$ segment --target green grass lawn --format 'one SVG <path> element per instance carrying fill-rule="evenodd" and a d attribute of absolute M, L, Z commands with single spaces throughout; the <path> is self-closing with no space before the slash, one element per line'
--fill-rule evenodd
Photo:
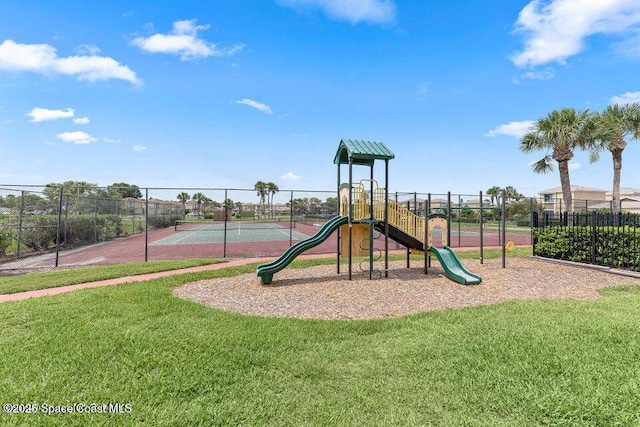
<path fill-rule="evenodd" d="M 464 223 L 466 222 L 459 223 L 455 221 L 451 221 L 451 231 L 457 231 L 459 227 L 461 231 L 466 231 L 479 233 L 480 229 L 480 223 Z M 531 234 L 531 227 L 527 227 L 517 226 L 510 223 L 506 223 L 506 229 L 507 233 L 520 234 Z M 483 224 L 483 232 L 490 233 L 498 233 L 502 229 L 502 225 L 498 222 L 491 222 Z"/>
<path fill-rule="evenodd" d="M 130 404 L 129 414 L 0 414 L 0 425 L 84 426 L 89 425 L 203 426 L 218 425 L 277 426 L 409 425 L 524 426 L 546 425 L 629 426 L 640 424 L 640 287 L 621 287 L 604 290 L 605 298 L 591 301 L 508 302 L 496 305 L 425 313 L 390 320 L 330 321 L 256 317 L 223 312 L 171 296 L 173 287 L 194 280 L 254 272 L 254 265 L 169 277 L 147 282 L 84 290 L 50 297 L 0 304 L 0 395 L 3 403 L 63 405 L 119 403 Z"/>
<path fill-rule="evenodd" d="M 143 262 L 70 269 L 62 269 L 54 271 L 13 276 L 0 277 L 0 294 L 7 294 L 76 284 L 136 275 L 179 269 L 222 262 L 221 260 L 209 259 L 194 259 L 190 260 Z"/>

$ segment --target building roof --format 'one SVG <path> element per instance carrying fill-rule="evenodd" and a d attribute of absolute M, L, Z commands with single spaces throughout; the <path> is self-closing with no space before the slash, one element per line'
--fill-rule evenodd
<path fill-rule="evenodd" d="M 340 143 L 334 159 L 334 164 L 343 164 L 351 162 L 360 165 L 372 165 L 376 159 L 384 160 L 388 160 L 392 159 L 396 156 L 388 149 L 384 143 L 368 141 L 348 140 L 342 139 Z"/>
<path fill-rule="evenodd" d="M 622 196 L 627 195 L 632 196 L 636 196 L 640 195 L 640 189 L 630 188 L 620 188 L 620 195 Z M 612 196 L 614 191 L 610 190 L 606 192 L 607 197 L 608 196 Z"/>
<path fill-rule="evenodd" d="M 633 201 L 621 201 L 621 210 L 640 210 L 640 201 L 631 200 Z M 611 209 L 611 201 L 605 201 L 607 202 L 596 203 L 598 204 L 588 205 L 589 209 Z"/>
<path fill-rule="evenodd" d="M 578 191 L 591 192 L 597 192 L 606 193 L 606 190 L 599 189 L 590 187 L 575 185 L 571 185 L 571 191 L 574 192 Z M 551 194 L 562 193 L 562 188 L 563 187 L 560 186 L 549 189 L 540 191 L 539 190 L 538 194 Z"/>

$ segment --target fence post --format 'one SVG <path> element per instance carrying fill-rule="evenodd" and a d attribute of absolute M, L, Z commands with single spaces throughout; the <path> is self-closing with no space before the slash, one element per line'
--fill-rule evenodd
<path fill-rule="evenodd" d="M 120 214 L 119 212 L 120 200 L 115 200 L 115 216 L 114 220 L 115 224 L 114 234 L 115 234 L 114 238 L 118 238 L 120 234 L 119 230 L 120 226 Z"/>
<path fill-rule="evenodd" d="M 560 217 L 562 220 L 562 204 L 563 200 L 562 197 L 559 201 L 559 209 Z"/>
<path fill-rule="evenodd" d="M 290 247 L 293 245 L 292 240 L 292 235 L 294 223 L 295 222 L 294 217 L 293 202 L 294 194 L 293 190 L 291 190 L 290 195 L 290 228 L 289 226 L 290 232 Z M 338 274 L 339 272 L 339 260 L 338 261 Z M 339 205 L 339 196 L 338 198 L 338 207 Z M 338 247 L 338 255 L 339 253 L 339 246 Z M 338 244 L 339 245 L 339 241 Z M 339 254 L 338 257 L 339 258 Z"/>
<path fill-rule="evenodd" d="M 19 259 L 20 257 L 21 245 L 22 229 L 23 225 L 24 207 L 24 190 L 22 190 L 21 193 L 20 209 L 19 214 L 18 235 L 17 244 L 16 258 Z"/>
<path fill-rule="evenodd" d="M 533 231 L 534 223 L 534 211 L 533 198 L 530 198 L 530 241 L 532 245 L 532 255 L 535 255 L 535 250 L 534 235 Z M 536 221 L 537 223 L 537 218 Z"/>
<path fill-rule="evenodd" d="M 64 231 L 64 236 L 65 248 L 67 245 L 68 234 L 67 229 L 68 218 L 69 202 L 69 195 L 67 194 L 65 198 L 65 212 Z"/>
<path fill-rule="evenodd" d="M 148 188 L 146 188 L 145 191 L 145 240 L 144 261 L 147 262 L 148 260 L 148 219 L 149 203 Z"/>
<path fill-rule="evenodd" d="M 458 228 L 458 247 L 461 247 L 461 216 L 462 210 L 461 212 L 462 203 L 462 199 L 460 193 L 458 196 L 458 204 L 457 208 L 458 208 L 457 212 Z"/>
<path fill-rule="evenodd" d="M 406 247 L 406 268 L 410 268 L 410 248 L 408 247 Z M 407 200 L 407 210 L 410 211 L 410 204 L 411 204 L 410 200 Z M 408 227 L 408 217 L 405 221 L 406 224 L 405 227 Z"/>
<path fill-rule="evenodd" d="M 97 243 L 97 237 L 98 235 L 97 228 L 98 220 L 97 222 L 98 203 L 98 199 L 96 198 L 94 198 L 94 230 L 93 243 Z"/>
<path fill-rule="evenodd" d="M 451 205 L 451 194 L 450 190 L 447 194 L 447 243 L 450 247 L 451 245 L 451 216 L 452 212 Z"/>
<path fill-rule="evenodd" d="M 431 202 L 432 196 L 431 198 L 431 193 L 428 193 L 427 198 L 427 202 L 428 204 L 426 212 L 425 223 L 428 224 L 428 220 L 429 216 L 431 213 Z M 427 264 L 430 268 L 431 264 L 431 256 L 429 251 L 429 254 L 427 258 Z M 425 247 L 427 242 L 425 240 Z M 427 228 L 429 227 L 424 227 Z M 432 238 L 433 240 L 433 235 Z M 442 241 L 442 236 L 441 239 Z"/>
<path fill-rule="evenodd" d="M 396 190 L 395 195 L 395 203 L 398 204 L 398 193 Z M 400 246 L 398 242 L 396 241 L 395 245 L 395 249 L 397 250 L 400 249 Z"/>
<path fill-rule="evenodd" d="M 484 211 L 483 206 L 483 194 L 481 190 L 479 193 L 479 204 L 480 210 L 479 215 L 480 223 L 479 228 L 480 236 L 480 264 L 483 264 L 483 223 L 484 219 L 483 212 Z"/>
<path fill-rule="evenodd" d="M 591 245 L 592 249 L 591 260 L 592 264 L 596 264 L 596 245 L 597 237 L 596 239 L 597 227 L 597 213 L 593 211 L 592 216 L 592 220 Z"/>
<path fill-rule="evenodd" d="M 58 267 L 59 263 L 60 239 L 60 234 L 62 215 L 63 195 L 63 191 L 64 187 L 62 186 L 60 187 L 59 200 L 57 226 L 56 243 L 55 267 Z"/>
<path fill-rule="evenodd" d="M 502 268 L 506 268 L 506 208 L 505 210 L 506 204 L 506 192 L 503 188 L 502 195 L 502 205 L 501 209 L 502 223 L 502 240 L 501 244 L 502 248 Z"/>
<path fill-rule="evenodd" d="M 226 258 L 227 240 L 227 203 L 228 191 L 229 190 L 225 189 L 223 206 L 224 224 L 223 245 L 223 258 Z"/>

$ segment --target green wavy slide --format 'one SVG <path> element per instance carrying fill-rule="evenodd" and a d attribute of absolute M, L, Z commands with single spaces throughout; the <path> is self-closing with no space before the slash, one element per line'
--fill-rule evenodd
<path fill-rule="evenodd" d="M 258 276 L 261 278 L 262 284 L 271 284 L 274 274 L 288 266 L 295 258 L 305 251 L 318 245 L 324 241 L 337 229 L 348 222 L 347 216 L 339 216 L 330 220 L 321 227 L 316 234 L 304 240 L 297 242 L 288 249 L 277 259 L 271 262 L 258 266 L 256 271 Z"/>
<path fill-rule="evenodd" d="M 451 279 L 457 282 L 465 285 L 478 284 L 482 281 L 481 277 L 468 271 L 462 264 L 451 248 L 446 246 L 442 249 L 434 247 L 428 249 L 434 254 L 435 254 L 444 270 L 446 275 Z"/>

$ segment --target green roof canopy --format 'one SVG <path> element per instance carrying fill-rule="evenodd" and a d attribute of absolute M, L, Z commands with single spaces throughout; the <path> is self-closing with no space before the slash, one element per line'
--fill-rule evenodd
<path fill-rule="evenodd" d="M 385 160 L 393 159 L 396 156 L 386 147 L 384 143 L 367 141 L 347 140 L 343 139 L 340 143 L 334 159 L 334 164 L 342 164 L 349 163 L 350 159 L 354 164 L 361 165 L 372 165 L 376 159 Z"/>

